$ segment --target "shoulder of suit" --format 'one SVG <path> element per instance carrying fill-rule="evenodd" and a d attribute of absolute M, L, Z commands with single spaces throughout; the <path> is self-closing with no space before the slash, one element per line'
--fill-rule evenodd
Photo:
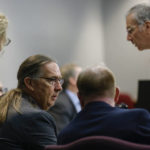
<path fill-rule="evenodd" d="M 132 114 L 141 115 L 139 116 L 144 115 L 150 116 L 150 114 L 148 110 L 141 108 L 125 109 L 121 109 L 119 108 L 120 111 L 122 111 L 122 113 L 128 113 L 132 115 Z"/>

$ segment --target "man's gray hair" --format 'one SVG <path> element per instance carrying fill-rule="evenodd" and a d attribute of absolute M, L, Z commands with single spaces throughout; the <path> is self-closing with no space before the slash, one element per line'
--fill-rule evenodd
<path fill-rule="evenodd" d="M 133 14 L 133 16 L 136 21 L 138 25 L 143 25 L 146 21 L 150 21 L 150 5 L 145 3 L 146 4 L 142 3 L 144 4 L 138 4 L 134 6 L 128 11 L 126 16 L 130 15 L 128 14 Z"/>

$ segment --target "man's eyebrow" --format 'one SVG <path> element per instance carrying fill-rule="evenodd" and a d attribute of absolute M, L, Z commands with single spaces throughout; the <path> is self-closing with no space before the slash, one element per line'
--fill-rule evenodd
<path fill-rule="evenodd" d="M 53 75 L 53 76 L 47 78 L 58 78 L 62 79 L 62 76 L 57 76 Z"/>

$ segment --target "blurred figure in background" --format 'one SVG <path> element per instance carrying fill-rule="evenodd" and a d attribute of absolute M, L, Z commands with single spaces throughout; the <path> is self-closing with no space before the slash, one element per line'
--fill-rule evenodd
<path fill-rule="evenodd" d="M 138 4 L 134 6 L 127 12 L 126 19 L 127 36 L 127 40 L 132 42 L 132 44 L 133 44 L 141 51 L 145 49 L 150 49 L 150 5 L 148 4 Z"/>
<path fill-rule="evenodd" d="M 63 88 L 63 90 L 58 97 L 55 104 L 49 111 L 50 113 L 54 118 L 56 122 L 56 125 L 58 133 L 72 120 L 81 109 L 80 103 L 78 98 L 77 95 L 78 89 L 76 84 L 78 76 L 82 69 L 78 66 L 75 64 L 67 64 L 63 66 L 62 66 L 60 70 L 61 70 L 62 77 L 64 80 L 64 82 L 62 86 Z"/>
<path fill-rule="evenodd" d="M 4 52 L 4 51 L 3 47 L 6 46 L 11 42 L 10 39 L 7 38 L 7 34 L 6 31 L 7 33 L 8 21 L 6 17 L 4 17 L 6 16 L 0 13 L 0 54 L 1 56 Z"/>

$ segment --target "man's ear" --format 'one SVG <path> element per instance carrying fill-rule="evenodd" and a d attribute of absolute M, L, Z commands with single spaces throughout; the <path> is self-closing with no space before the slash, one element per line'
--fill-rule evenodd
<path fill-rule="evenodd" d="M 24 81 L 26 88 L 27 88 L 32 91 L 34 91 L 33 83 L 31 78 L 30 77 L 26 77 L 25 76 Z"/>
<path fill-rule="evenodd" d="M 146 31 L 149 35 L 150 33 L 150 21 L 146 21 L 145 24 Z"/>
<path fill-rule="evenodd" d="M 115 95 L 114 100 L 116 104 L 119 98 L 119 94 L 120 92 L 118 87 L 116 87 L 115 91 Z"/>
<path fill-rule="evenodd" d="M 72 85 L 76 85 L 76 81 L 74 77 L 69 77 L 69 83 Z"/>
<path fill-rule="evenodd" d="M 82 97 L 80 93 L 78 91 L 77 95 L 79 99 L 81 107 L 83 108 L 84 106 L 84 102 Z"/>

